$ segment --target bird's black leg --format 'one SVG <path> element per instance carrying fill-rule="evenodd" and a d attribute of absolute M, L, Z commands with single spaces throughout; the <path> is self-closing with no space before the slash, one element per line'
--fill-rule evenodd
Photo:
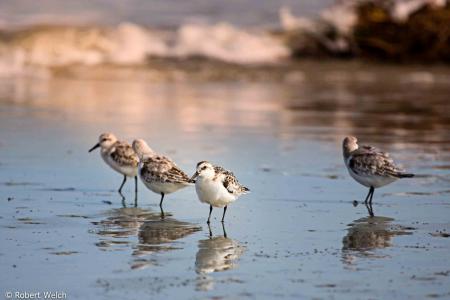
<path fill-rule="evenodd" d="M 209 215 L 208 217 L 207 224 L 210 224 L 210 219 L 213 208 L 211 204 L 210 206 Z"/>
<path fill-rule="evenodd" d="M 369 214 L 372 218 L 374 215 L 372 205 L 372 199 L 374 192 L 374 188 L 372 187 L 370 187 L 369 193 L 366 198 L 365 204 Z M 370 201 L 367 201 L 368 200 Z"/>
<path fill-rule="evenodd" d="M 372 190 L 369 202 L 370 205 L 372 205 L 372 199 L 374 194 L 374 190 L 375 190 L 372 186 L 371 188 L 371 192 Z"/>
<path fill-rule="evenodd" d="M 366 203 L 368 204 L 365 204 L 367 209 L 370 216 L 371 217 L 375 216 L 374 215 L 373 210 L 371 203 Z"/>
<path fill-rule="evenodd" d="M 137 207 L 137 201 L 138 185 L 138 180 L 136 175 L 135 178 L 135 207 Z"/>
<path fill-rule="evenodd" d="M 122 194 L 122 189 L 126 181 L 126 177 L 127 178 L 125 174 L 124 177 L 124 178 L 122 183 L 120 187 L 119 188 L 118 192 L 120 193 L 118 194 Z"/>
<path fill-rule="evenodd" d="M 373 218 L 374 214 L 372 205 L 372 201 L 375 189 L 372 186 L 372 191 L 369 202 L 370 212 L 370 214 Z"/>
<path fill-rule="evenodd" d="M 161 205 L 160 208 L 160 213 L 162 214 L 160 214 L 162 221 L 165 217 L 165 214 L 163 209 Z"/>
<path fill-rule="evenodd" d="M 364 203 L 367 205 L 369 198 L 372 193 L 373 189 L 373 187 L 370 187 L 369 191 L 365 199 Z"/>
<path fill-rule="evenodd" d="M 208 224 L 209 233 L 209 237 L 212 238 L 213 234 L 211 228 L 210 223 L 206 223 Z"/>
<path fill-rule="evenodd" d="M 223 234 L 224 237 L 227 238 L 227 234 L 225 228 L 224 222 L 222 222 Z"/>
<path fill-rule="evenodd" d="M 221 222 L 224 223 L 225 213 L 226 215 L 227 206 L 224 207 L 223 216 Z"/>
<path fill-rule="evenodd" d="M 138 188 L 138 180 L 137 176 L 134 177 L 135 181 L 135 193 L 137 196 Z"/>
<path fill-rule="evenodd" d="M 165 194 L 163 193 L 161 193 L 161 198 L 159 206 L 162 207 L 162 205 L 164 197 Z"/>

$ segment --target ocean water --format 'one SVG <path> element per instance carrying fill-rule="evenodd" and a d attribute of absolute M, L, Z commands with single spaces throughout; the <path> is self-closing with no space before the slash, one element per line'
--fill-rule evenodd
<path fill-rule="evenodd" d="M 383 65 L 363 63 L 309 61 L 288 68 L 243 69 L 237 66 L 208 65 L 209 75 L 198 75 L 199 62 L 184 62 L 184 69 L 177 66 L 156 69 L 167 74 L 156 79 L 143 70 L 124 68 L 81 68 L 77 72 L 61 71 L 58 76 L 1 78 L 0 88 L 0 292 L 65 292 L 68 299 L 141 299 L 145 297 L 155 299 L 270 299 L 274 298 L 299 299 L 419 299 L 430 298 L 447 299 L 450 295 L 450 219 L 449 185 L 450 179 L 450 71 L 447 67 Z M 103 163 L 98 152 L 86 152 L 97 142 L 98 134 L 112 131 L 122 139 L 144 138 L 157 151 L 172 157 L 186 173 L 193 175 L 197 161 L 208 160 L 231 170 L 252 192 L 230 205 L 224 226 L 220 223 L 221 210 L 214 209 L 211 227 L 207 226 L 208 207 L 198 201 L 193 187 L 166 196 L 163 219 L 158 205 L 159 197 L 140 184 L 136 203 L 131 180 L 125 184 L 123 201 L 116 191 L 123 179 Z M 352 180 L 342 164 L 341 141 L 345 135 L 356 135 L 362 144 L 372 144 L 388 152 L 409 171 L 418 174 L 417 178 L 401 180 L 374 192 L 374 217 L 370 218 L 362 202 L 368 190 Z"/>
<path fill-rule="evenodd" d="M 196 0 L 172 0 L 168 1 L 160 0 L 128 0 L 124 1 L 116 0 L 109 1 L 99 0 L 68 0 L 63 2 L 55 0 L 42 0 L 38 2 L 32 2 L 23 0 L 0 2 L 0 25 L 16 25 L 49 23 L 56 24 L 91 24 L 116 25 L 125 21 L 151 27 L 159 27 L 174 28 L 188 22 L 197 21 L 214 23 L 221 22 L 228 22 L 238 26 L 273 26 L 278 24 L 278 10 L 283 6 L 289 7 L 296 15 L 307 16 L 312 16 L 319 13 L 324 8 L 334 3 L 333 0 L 306 1 L 280 0 L 246 0 L 242 1 Z"/>

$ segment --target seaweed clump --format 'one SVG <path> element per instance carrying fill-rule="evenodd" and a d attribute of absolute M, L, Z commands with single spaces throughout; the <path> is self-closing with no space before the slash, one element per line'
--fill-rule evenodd
<path fill-rule="evenodd" d="M 448 2 L 439 8 L 424 1 L 423 5 L 419 7 L 403 19 L 396 18 L 393 9 L 395 5 L 395 1 L 366 1 L 361 3 L 356 7 L 357 17 L 357 22 L 353 31 L 353 40 L 355 55 L 365 57 L 403 62 L 417 61 L 424 62 L 450 62 L 450 3 Z"/>

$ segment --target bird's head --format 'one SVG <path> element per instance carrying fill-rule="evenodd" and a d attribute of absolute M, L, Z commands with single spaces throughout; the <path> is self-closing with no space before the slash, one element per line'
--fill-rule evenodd
<path fill-rule="evenodd" d="M 344 138 L 343 143 L 343 150 L 344 156 L 347 156 L 352 152 L 358 149 L 357 138 L 352 136 L 348 136 Z"/>
<path fill-rule="evenodd" d="M 193 180 L 197 177 L 209 178 L 213 178 L 215 174 L 214 166 L 210 163 L 206 161 L 202 161 L 197 164 L 197 165 L 195 174 L 191 177 L 191 180 Z"/>
<path fill-rule="evenodd" d="M 138 156 L 140 160 L 148 156 L 151 156 L 154 152 L 143 139 L 137 139 L 133 141 L 132 146 L 133 149 Z"/>
<path fill-rule="evenodd" d="M 111 147 L 116 141 L 117 143 L 117 139 L 115 135 L 111 133 L 104 133 L 99 136 L 98 143 L 92 147 L 89 151 L 90 152 L 99 147 L 100 147 L 103 149 L 107 149 Z"/>

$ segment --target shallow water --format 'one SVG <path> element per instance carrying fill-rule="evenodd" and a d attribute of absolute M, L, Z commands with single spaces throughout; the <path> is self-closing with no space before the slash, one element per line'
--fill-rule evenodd
<path fill-rule="evenodd" d="M 144 298 L 274 298 L 359 299 L 450 298 L 450 204 L 449 200 L 450 186 L 450 69 L 436 67 L 406 67 L 307 62 L 297 67 L 302 71 L 289 80 L 261 79 L 238 82 L 225 79 L 211 81 L 193 80 L 153 82 L 139 77 L 119 80 L 115 79 L 58 78 L 42 79 L 0 79 L 0 237 L 0 290 L 26 292 L 63 291 L 69 299 Z M 224 229 L 220 223 L 221 211 L 214 209 L 211 229 L 205 223 L 209 209 L 197 200 L 194 189 L 189 187 L 165 198 L 163 220 L 158 206 L 159 198 L 140 185 L 136 208 L 131 181 L 126 183 L 124 202 L 116 191 L 122 179 L 103 163 L 98 153 L 87 153 L 102 131 L 112 131 L 123 139 L 144 138 L 157 150 L 170 156 L 189 174 L 193 174 L 196 162 L 206 159 L 231 169 L 252 192 L 229 207 Z M 361 142 L 373 144 L 388 151 L 410 171 L 419 174 L 417 178 L 399 181 L 375 192 L 373 207 L 376 217 L 370 219 L 364 205 L 352 206 L 353 200 L 362 201 L 368 191 L 353 181 L 342 166 L 341 139 L 349 133 L 358 136 Z"/>

